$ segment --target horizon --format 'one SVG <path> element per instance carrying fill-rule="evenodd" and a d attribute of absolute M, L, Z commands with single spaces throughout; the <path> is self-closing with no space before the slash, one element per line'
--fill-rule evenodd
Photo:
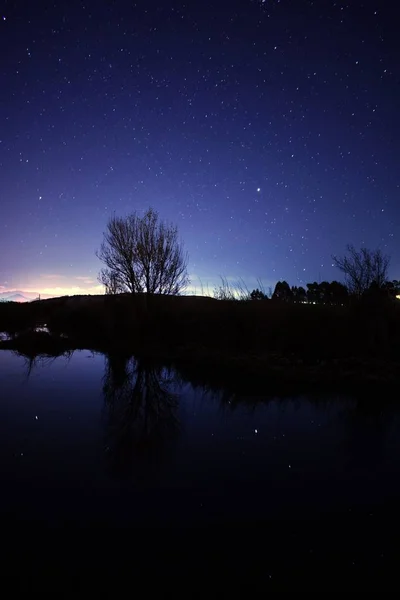
<path fill-rule="evenodd" d="M 260 279 L 253 280 L 253 285 L 248 285 L 245 280 L 239 280 L 233 277 L 227 278 L 220 276 L 212 286 L 206 285 L 201 281 L 196 285 L 189 285 L 178 295 L 189 296 L 203 296 L 214 297 L 214 291 L 222 284 L 223 280 L 227 282 L 232 290 L 239 294 L 242 289 L 248 292 L 258 289 L 268 294 L 274 291 L 276 284 L 280 281 L 286 281 L 282 279 L 272 282 L 268 282 L 268 285 Z M 99 285 L 91 288 L 57 288 L 53 290 L 48 289 L 44 292 L 40 292 L 36 290 L 25 290 L 21 288 L 5 289 L 0 285 L 0 300 L 4 297 L 19 295 L 30 301 L 40 299 L 47 299 L 65 296 L 94 295 L 105 295 L 105 286 Z M 346 286 L 343 276 L 329 280 L 311 280 L 300 286 L 288 281 L 289 287 L 302 287 L 307 290 L 307 284 L 337 281 Z M 390 276 L 387 281 L 394 281 Z M 400 296 L 396 296 L 399 300 Z"/>
<path fill-rule="evenodd" d="M 233 289 L 237 290 L 244 287 L 250 292 L 256 289 L 262 289 L 267 291 L 271 288 L 273 290 L 278 281 L 284 281 L 282 278 L 275 281 L 258 278 L 250 278 L 244 279 L 232 277 L 217 276 L 210 281 L 204 282 L 201 280 L 193 281 L 184 289 L 181 295 L 213 296 L 214 289 L 218 288 L 221 284 L 222 280 L 226 280 Z M 101 283 L 91 287 L 70 287 L 42 288 L 43 292 L 36 289 L 27 289 L 22 286 L 10 288 L 0 287 L 0 298 L 6 295 L 20 294 L 26 297 L 30 300 L 36 299 L 39 295 L 44 299 L 64 296 L 85 295 L 105 295 L 105 288 Z M 309 283 L 315 283 L 316 279 L 305 282 L 304 287 Z M 343 277 L 339 277 L 333 280 L 342 282 Z M 294 285 L 289 281 L 291 287 Z"/>

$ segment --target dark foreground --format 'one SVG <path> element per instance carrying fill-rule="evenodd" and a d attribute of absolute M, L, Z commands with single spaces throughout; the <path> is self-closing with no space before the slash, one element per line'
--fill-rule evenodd
<path fill-rule="evenodd" d="M 257 591 L 389 591 L 397 579 L 399 526 L 400 414 L 397 398 L 380 391 L 344 395 L 330 391 L 292 395 L 270 389 L 267 377 L 262 392 L 240 392 L 193 380 L 185 370 L 170 369 L 149 358 L 79 351 L 56 358 L 15 354 L 7 351 L 0 354 L 0 466 L 2 474 L 1 513 L 4 574 L 13 577 L 13 587 L 72 594 L 80 591 L 113 594 L 126 590 L 191 595 L 221 593 L 245 593 Z"/>
<path fill-rule="evenodd" d="M 8 338 L 0 342 L 0 348 L 17 350 L 31 356 L 39 354 L 56 355 L 83 348 L 106 353 L 134 354 L 154 359 L 186 371 L 193 379 L 204 373 L 206 381 L 225 388 L 227 380 L 236 391 L 251 380 L 256 391 L 266 376 L 279 390 L 284 384 L 288 392 L 320 388 L 356 390 L 360 387 L 398 385 L 400 369 L 400 301 L 385 297 L 367 297 L 345 306 L 290 304 L 285 302 L 259 301 L 240 302 L 220 301 L 205 297 L 121 296 L 81 296 L 58 298 L 21 305 L 14 303 L 0 304 L 0 329 Z"/>
<path fill-rule="evenodd" d="M 240 594 L 278 592 L 391 592 L 398 588 L 398 532 L 387 519 L 376 519 L 374 524 L 366 527 L 364 520 L 338 518 L 310 526 L 310 523 L 232 523 L 222 526 L 180 530 L 174 529 L 153 530 L 124 527 L 117 531 L 100 524 L 82 529 L 69 526 L 60 531 L 24 528 L 22 532 L 15 531 L 19 544 L 6 538 L 7 554 L 2 566 L 14 583 L 14 590 L 56 592 L 60 597 L 81 592 L 112 595 L 125 593 L 128 586 L 145 590 L 149 594 L 188 596 L 195 597 L 206 594 Z"/>

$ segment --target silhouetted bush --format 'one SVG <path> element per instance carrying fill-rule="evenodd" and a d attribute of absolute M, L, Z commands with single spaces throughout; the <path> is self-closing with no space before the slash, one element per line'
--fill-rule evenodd
<path fill-rule="evenodd" d="M 251 301 L 252 300 L 268 300 L 268 296 L 263 292 L 257 288 L 258 289 L 254 289 L 250 294 Z"/>

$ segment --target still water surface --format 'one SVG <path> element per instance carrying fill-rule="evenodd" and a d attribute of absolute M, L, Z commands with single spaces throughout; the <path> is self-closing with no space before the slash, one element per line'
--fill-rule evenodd
<path fill-rule="evenodd" d="M 342 514 L 361 514 L 370 520 L 397 504 L 400 498 L 400 423 L 396 404 L 388 404 L 387 398 L 349 398 L 330 395 L 316 397 L 270 398 L 266 381 L 264 397 L 236 397 L 223 392 L 213 392 L 193 387 L 176 373 L 131 359 L 127 361 L 79 350 L 70 356 L 30 364 L 25 358 L 4 350 L 0 355 L 0 465 L 2 476 L 1 512 L 6 518 L 53 524 L 98 522 L 110 525 L 181 525 L 285 519 L 303 520 Z"/>

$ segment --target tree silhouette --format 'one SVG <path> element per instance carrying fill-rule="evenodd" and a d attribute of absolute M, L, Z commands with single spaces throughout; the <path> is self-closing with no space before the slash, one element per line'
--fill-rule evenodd
<path fill-rule="evenodd" d="M 268 298 L 268 296 L 257 288 L 258 289 L 254 289 L 250 294 L 251 301 L 252 300 L 267 300 Z"/>
<path fill-rule="evenodd" d="M 293 294 L 291 289 L 289 285 L 286 281 L 278 281 L 275 287 L 274 292 L 272 296 L 272 300 L 282 301 L 289 302 L 293 300 Z"/>
<path fill-rule="evenodd" d="M 345 305 L 348 301 L 348 296 L 349 296 L 347 287 L 343 284 L 339 282 L 334 280 L 335 281 L 330 282 L 330 300 L 332 304 L 341 305 Z"/>
<path fill-rule="evenodd" d="M 114 216 L 110 218 L 100 250 L 96 252 L 97 257 L 106 265 L 99 273 L 99 280 L 105 287 L 107 293 L 129 292 L 130 293 L 145 292 L 153 294 L 179 294 L 189 282 L 187 271 L 187 255 L 183 249 L 183 244 L 179 242 L 177 228 L 160 220 L 157 212 L 150 208 L 146 212 L 142 218 L 135 212 L 124 218 Z"/>
<path fill-rule="evenodd" d="M 106 294 L 111 295 L 117 294 L 119 293 L 123 293 L 125 290 L 124 286 L 120 284 L 119 278 L 115 272 L 106 269 L 102 269 L 99 278 L 101 282 L 105 287 Z"/>
<path fill-rule="evenodd" d="M 307 300 L 312 303 L 331 305 L 341 305 L 346 303 L 348 298 L 348 290 L 342 283 L 335 281 L 330 282 L 326 281 L 319 283 L 315 282 L 307 284 Z"/>
<path fill-rule="evenodd" d="M 347 285 L 350 293 L 360 297 L 370 287 L 372 283 L 376 284 L 379 288 L 383 287 L 387 280 L 388 270 L 391 258 L 385 255 L 378 249 L 373 251 L 364 247 L 357 251 L 353 245 L 348 245 L 346 248 L 348 253 L 341 257 L 333 256 L 334 265 L 344 273 Z"/>
<path fill-rule="evenodd" d="M 296 303 L 302 303 L 307 301 L 307 296 L 306 291 L 302 286 L 296 287 L 298 286 L 292 286 L 291 291 L 292 291 L 293 301 Z"/>

